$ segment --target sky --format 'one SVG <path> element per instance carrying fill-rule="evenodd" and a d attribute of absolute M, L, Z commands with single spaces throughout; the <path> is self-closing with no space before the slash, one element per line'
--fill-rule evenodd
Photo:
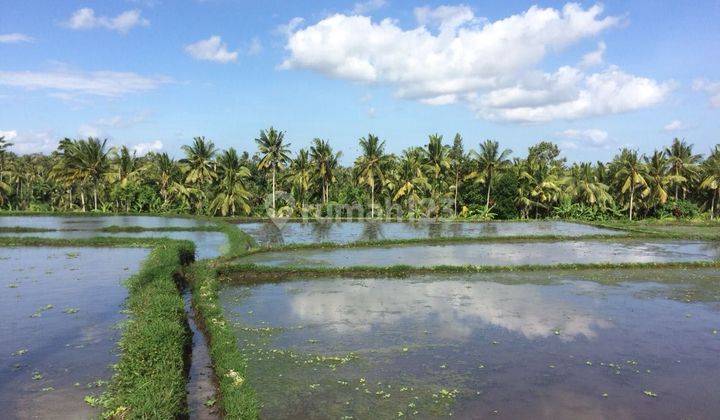
<path fill-rule="evenodd" d="M 52 152 L 60 138 L 95 136 L 109 139 L 113 145 L 128 144 L 140 154 L 160 150 L 180 158 L 182 146 L 201 134 L 220 147 L 255 153 L 259 130 L 272 126 L 284 130 L 294 152 L 318 137 L 329 140 L 343 155 L 343 163 L 350 164 L 358 154 L 358 139 L 372 132 L 385 141 L 388 152 L 398 153 L 409 146 L 426 145 L 428 134 L 440 133 L 449 143 L 459 131 L 468 150 L 491 138 L 523 157 L 529 146 L 541 140 L 555 141 L 570 161 L 608 160 L 623 146 L 649 153 L 679 136 L 694 144 L 698 152 L 707 153 L 720 139 L 720 0 L 661 2 L 649 0 L 565 3 L 546 1 L 465 2 L 380 0 L 356 1 L 203 0 L 31 1 L 0 1 L 0 133 L 12 142 L 16 153 Z"/>

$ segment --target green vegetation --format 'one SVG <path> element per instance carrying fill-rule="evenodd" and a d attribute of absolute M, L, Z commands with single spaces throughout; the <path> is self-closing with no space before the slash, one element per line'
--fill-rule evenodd
<path fill-rule="evenodd" d="M 336 267 L 305 267 L 289 266 L 277 267 L 252 264 L 238 264 L 222 266 L 218 270 L 221 277 L 240 282 L 259 282 L 281 280 L 299 276 L 310 277 L 371 277 L 375 276 L 392 277 L 405 277 L 413 275 L 440 273 L 473 273 L 516 272 L 567 270 L 628 269 L 679 268 L 720 268 L 720 261 L 700 261 L 696 262 L 631 263 L 599 263 L 577 264 L 531 265 L 495 266 L 461 265 L 462 266 L 442 265 L 430 267 L 420 267 L 405 265 L 397 265 L 384 267 L 370 266 Z"/>
<path fill-rule="evenodd" d="M 191 267 L 189 275 L 193 292 L 193 305 L 199 315 L 199 326 L 207 334 L 211 357 L 220 392 L 219 405 L 226 417 L 235 419 L 258 418 L 259 406 L 253 390 L 246 381 L 247 358 L 238 347 L 235 335 L 223 315 L 221 307 L 218 302 L 218 290 L 219 284 L 217 272 L 212 268 L 208 262 L 201 261 L 196 263 Z"/>
<path fill-rule="evenodd" d="M 75 211 L 166 213 L 231 216 L 236 215 L 266 216 L 269 208 L 277 215 L 303 214 L 312 216 L 353 217 L 458 217 L 472 219 L 557 218 L 591 220 L 662 218 L 714 218 L 720 193 L 720 145 L 704 157 L 694 152 L 692 145 L 675 138 L 670 145 L 647 156 L 631 149 L 623 149 L 609 162 L 567 164 L 556 144 L 544 141 L 530 147 L 525 157 L 514 157 L 496 141 L 487 140 L 478 144 L 478 151 L 465 152 L 462 135 L 456 135 L 452 145 L 444 144 L 442 135 L 430 135 L 425 147 L 410 147 L 397 155 L 385 152 L 385 142 L 372 133 L 358 140 L 362 151 L 350 168 L 339 164 L 340 153 L 334 152 L 328 140 L 314 139 L 309 149 L 301 148 L 293 158 L 284 132 L 272 128 L 259 132 L 257 153 L 218 150 L 211 140 L 197 136 L 191 145 L 183 146 L 184 158 L 176 161 L 163 153 L 137 157 L 126 147 L 110 148 L 103 139 L 62 139 L 57 150 L 50 155 L 15 155 L 11 143 L 1 141 L 0 208 L 12 211 Z"/>
<path fill-rule="evenodd" d="M 127 308 L 131 315 L 124 329 L 120 343 L 121 355 L 107 392 L 102 399 L 105 415 L 123 418 L 172 418 L 185 414 L 186 408 L 187 354 L 192 343 L 181 294 L 182 268 L 193 261 L 194 245 L 187 241 L 166 241 L 155 247 L 139 272 L 127 281 L 129 292 Z"/>

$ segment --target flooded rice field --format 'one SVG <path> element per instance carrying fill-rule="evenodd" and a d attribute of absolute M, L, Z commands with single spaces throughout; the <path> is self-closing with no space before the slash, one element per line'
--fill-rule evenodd
<path fill-rule="evenodd" d="M 116 325 L 125 318 L 121 311 L 128 292 L 121 282 L 137 271 L 150 250 L 144 249 L 97 248 L 64 247 L 60 248 L 19 247 L 0 249 L 0 337 L 0 409 L 3 418 L 86 418 L 96 416 L 98 412 L 83 401 L 86 395 L 101 393 L 112 372 L 110 365 L 116 361 L 116 344 L 121 334 Z"/>
<path fill-rule="evenodd" d="M 221 291 L 221 302 L 241 348 L 249 356 L 248 379 L 261 401 L 263 418 L 371 418 L 411 417 L 504 418 L 586 419 L 603 418 L 715 418 L 720 410 L 720 356 L 720 271 L 715 269 L 679 270 L 619 270 L 418 276 L 402 279 L 370 278 L 297 279 L 289 282 L 248 285 L 225 285 Z"/>
<path fill-rule="evenodd" d="M 633 263 L 711 261 L 720 257 L 720 244 L 713 242 L 677 240 L 669 240 L 656 242 L 635 240 L 602 241 L 591 240 L 587 241 L 552 241 L 493 243 L 472 243 L 425 245 L 409 245 L 375 248 L 303 249 L 299 250 L 262 252 L 238 259 L 237 262 L 273 266 L 327 267 L 380 266 L 406 265 L 428 267 L 439 265 L 467 265 L 492 266 L 537 265 L 607 263 Z"/>
<path fill-rule="evenodd" d="M 212 221 L 201 220 L 190 218 L 150 216 L 0 216 L 0 227 L 19 227 L 56 230 L 60 229 L 91 230 L 104 228 L 112 226 L 152 228 L 175 227 L 195 227 L 212 225 Z"/>
<path fill-rule="evenodd" d="M 148 238 L 166 238 L 180 240 L 189 240 L 195 243 L 196 251 L 196 258 L 201 259 L 206 259 L 219 257 L 226 251 L 228 244 L 226 235 L 220 232 L 204 231 L 171 231 L 167 232 L 157 231 L 129 232 L 107 232 L 88 230 L 57 230 L 55 231 L 33 232 L 0 232 L 0 237 L 35 237 L 57 239 L 78 239 L 98 237 Z"/>
<path fill-rule="evenodd" d="M 413 222 L 393 222 L 371 221 L 345 222 L 320 221 L 316 222 L 281 222 L 277 224 L 269 222 L 239 223 L 239 227 L 254 238 L 261 245 L 301 244 L 326 242 L 347 243 L 363 241 L 440 238 L 445 237 L 494 237 L 542 235 L 575 236 L 623 234 L 620 230 L 605 229 L 583 224 L 558 221 L 498 222 L 419 221 Z"/>

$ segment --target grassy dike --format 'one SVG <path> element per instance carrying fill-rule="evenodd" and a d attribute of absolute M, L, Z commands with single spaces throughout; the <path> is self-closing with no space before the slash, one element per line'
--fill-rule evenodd
<path fill-rule="evenodd" d="M 246 381 L 247 360 L 238 347 L 235 335 L 224 317 L 222 308 L 218 301 L 219 279 L 215 261 L 198 261 L 188 269 L 188 277 L 192 290 L 192 302 L 199 328 L 204 332 L 207 340 L 219 391 L 218 402 L 221 412 L 225 417 L 235 419 L 258 419 L 260 408 L 253 389 Z M 256 244 L 252 238 L 232 224 L 220 221 L 215 221 L 228 239 L 228 248 L 221 259 L 232 258 L 242 255 Z"/>
<path fill-rule="evenodd" d="M 87 397 L 86 402 L 101 408 L 103 417 L 130 419 L 141 418 L 175 418 L 186 416 L 187 355 L 190 350 L 191 339 L 180 291 L 183 280 L 182 269 L 194 260 L 194 246 L 193 242 L 162 239 L 144 239 L 99 237 L 84 239 L 52 239 L 25 237 L 0 237 L 0 246 L 7 247 L 29 246 L 50 247 L 144 247 L 153 249 L 142 264 L 139 272 L 127 279 L 128 297 L 125 305 L 131 317 L 123 326 L 122 336 L 119 343 L 120 357 L 114 368 L 115 372 L 105 393 L 99 398 Z"/>
<path fill-rule="evenodd" d="M 106 417 L 130 418 L 173 418 L 186 415 L 186 392 L 188 359 L 191 343 L 191 337 L 180 291 L 183 283 L 183 268 L 194 261 L 194 243 L 187 241 L 166 241 L 155 247 L 138 272 L 127 280 L 129 295 L 127 303 L 130 319 L 125 326 L 119 345 L 121 356 L 107 391 L 100 400 Z"/>

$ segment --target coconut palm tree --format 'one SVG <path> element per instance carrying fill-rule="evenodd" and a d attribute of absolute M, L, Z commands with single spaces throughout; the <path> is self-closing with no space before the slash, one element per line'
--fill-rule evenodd
<path fill-rule="evenodd" d="M 329 189 L 331 184 L 336 180 L 335 173 L 340 158 L 342 154 L 341 152 L 334 153 L 328 141 L 317 138 L 315 138 L 310 149 L 310 157 L 313 163 L 316 175 L 322 182 L 322 203 L 327 204 L 329 200 Z"/>
<path fill-rule="evenodd" d="M 687 190 L 687 184 L 698 175 L 699 168 L 698 164 L 701 160 L 701 155 L 692 153 L 693 145 L 674 137 L 671 146 L 665 148 L 665 155 L 667 156 L 673 177 L 671 182 L 674 186 L 674 197 L 677 202 L 679 195 L 679 190 L 682 189 L 684 200 Z"/>
<path fill-rule="evenodd" d="M 124 190 L 128 188 L 128 186 L 136 182 L 144 169 L 141 164 L 140 160 L 136 155 L 135 150 L 131 153 L 127 146 L 122 145 L 112 170 L 108 175 L 109 181 L 116 184 L 120 190 Z M 125 211 L 130 212 L 131 199 L 127 197 L 125 199 Z"/>
<path fill-rule="evenodd" d="M 711 201 L 710 218 L 714 219 L 716 203 L 717 200 L 720 196 L 720 145 L 716 145 L 708 157 L 703 164 L 703 178 L 699 188 L 706 189 L 711 191 Z"/>
<path fill-rule="evenodd" d="M 480 148 L 479 152 L 472 152 L 476 169 L 465 178 L 475 180 L 475 182 L 487 184 L 486 207 L 489 208 L 491 199 L 491 191 L 493 176 L 507 167 L 510 163 L 509 157 L 512 152 L 509 148 L 501 151 L 498 141 L 487 140 L 480 144 Z"/>
<path fill-rule="evenodd" d="M 436 201 L 437 206 L 439 210 L 439 203 L 442 192 L 443 175 L 451 166 L 448 147 L 442 144 L 443 136 L 436 134 L 429 136 L 429 142 L 423 150 L 422 159 L 423 164 L 432 182 L 431 195 Z M 438 211 L 435 216 L 440 216 L 440 212 Z"/>
<path fill-rule="evenodd" d="M 255 140 L 258 145 L 261 159 L 258 165 L 258 170 L 269 170 L 272 174 L 272 204 L 273 214 L 276 210 L 276 180 L 277 172 L 285 167 L 290 158 L 289 143 L 284 142 L 285 133 L 271 127 L 266 130 L 261 130 L 259 137 Z"/>
<path fill-rule="evenodd" d="M 600 181 L 595 171 L 590 163 L 582 162 L 584 163 L 576 164 L 570 169 L 570 174 L 564 178 L 562 183 L 566 188 L 566 192 L 577 201 L 592 207 L 597 206 L 604 208 L 612 202 L 612 198 L 608 191 L 610 187 Z"/>
<path fill-rule="evenodd" d="M 396 186 L 396 191 L 393 197 L 393 201 L 397 201 L 405 196 L 405 203 L 406 211 L 410 211 L 411 204 L 419 202 L 420 198 L 419 193 L 422 189 L 430 189 L 431 187 L 423 171 L 422 157 L 423 151 L 419 148 L 410 148 L 405 150 L 396 169 L 395 174 L 396 178 L 395 182 Z"/>
<path fill-rule="evenodd" d="M 454 193 L 454 215 L 458 216 L 458 198 L 461 181 L 463 177 L 462 171 L 464 166 L 465 157 L 464 153 L 463 138 L 458 132 L 454 138 L 453 145 L 450 151 L 449 156 L 451 162 L 451 166 L 454 173 L 454 183 L 452 188 Z"/>
<path fill-rule="evenodd" d="M 647 188 L 648 186 L 646 178 L 646 168 L 639 157 L 637 151 L 631 150 L 624 148 L 619 155 L 615 159 L 614 163 L 616 167 L 615 176 L 616 181 L 621 185 L 620 190 L 621 194 L 629 194 L 629 219 L 633 220 L 634 201 L 636 197 L 636 190 L 644 187 L 643 196 L 648 194 Z"/>
<path fill-rule="evenodd" d="M 166 152 L 155 156 L 152 166 L 154 174 L 153 176 L 158 185 L 160 194 L 163 200 L 163 207 L 167 207 L 169 204 L 169 192 L 172 185 L 178 183 L 180 180 L 181 175 L 179 167 L 174 160 Z"/>
<path fill-rule="evenodd" d="M 5 170 L 5 163 L 6 157 L 9 149 L 14 144 L 7 141 L 4 136 L 0 136 L 0 181 L 2 183 Z"/>
<path fill-rule="evenodd" d="M 66 149 L 64 150 L 65 166 L 71 177 L 80 183 L 82 202 L 83 200 L 83 210 L 85 210 L 84 195 L 84 189 L 88 184 L 92 186 L 94 210 L 98 210 L 98 187 L 102 179 L 104 179 L 110 168 L 110 160 L 109 155 L 111 151 L 107 146 L 107 139 L 101 140 L 97 138 L 89 137 L 84 140 L 76 140 L 66 144 Z"/>
<path fill-rule="evenodd" d="M 648 205 L 654 208 L 667 202 L 669 196 L 668 187 L 673 184 L 678 185 L 677 182 L 682 176 L 676 175 L 670 172 L 669 161 L 665 154 L 661 151 L 655 150 L 652 156 L 645 158 L 646 177 L 648 189 Z"/>
<path fill-rule="evenodd" d="M 237 214 L 240 209 L 247 214 L 250 210 L 249 200 L 250 194 L 246 187 L 245 183 L 251 172 L 245 167 L 241 165 L 239 156 L 233 147 L 221 153 L 217 160 L 219 179 L 216 194 L 209 207 L 209 210 L 212 215 L 219 213 L 223 216 Z"/>
<path fill-rule="evenodd" d="M 288 178 L 292 188 L 293 192 L 297 194 L 302 208 L 304 208 L 306 204 L 306 196 L 311 184 L 312 176 L 312 168 L 308 151 L 305 149 L 299 149 L 297 156 L 291 163 Z"/>
<path fill-rule="evenodd" d="M 193 137 L 193 145 L 183 145 L 181 149 L 185 152 L 186 157 L 180 161 L 181 167 L 186 175 L 185 182 L 190 185 L 196 185 L 203 188 L 212 182 L 217 179 L 216 165 L 213 159 L 217 152 L 217 150 L 213 142 L 207 139 L 203 136 L 198 137 Z"/>
<path fill-rule="evenodd" d="M 359 184 L 368 186 L 371 196 L 371 218 L 374 218 L 375 196 L 375 190 L 378 185 L 382 186 L 385 181 L 385 174 L 390 158 L 385 152 L 385 141 L 380 141 L 378 137 L 372 134 L 368 134 L 368 136 L 360 139 L 361 155 L 357 158 L 355 163 L 358 173 L 358 178 Z"/>

